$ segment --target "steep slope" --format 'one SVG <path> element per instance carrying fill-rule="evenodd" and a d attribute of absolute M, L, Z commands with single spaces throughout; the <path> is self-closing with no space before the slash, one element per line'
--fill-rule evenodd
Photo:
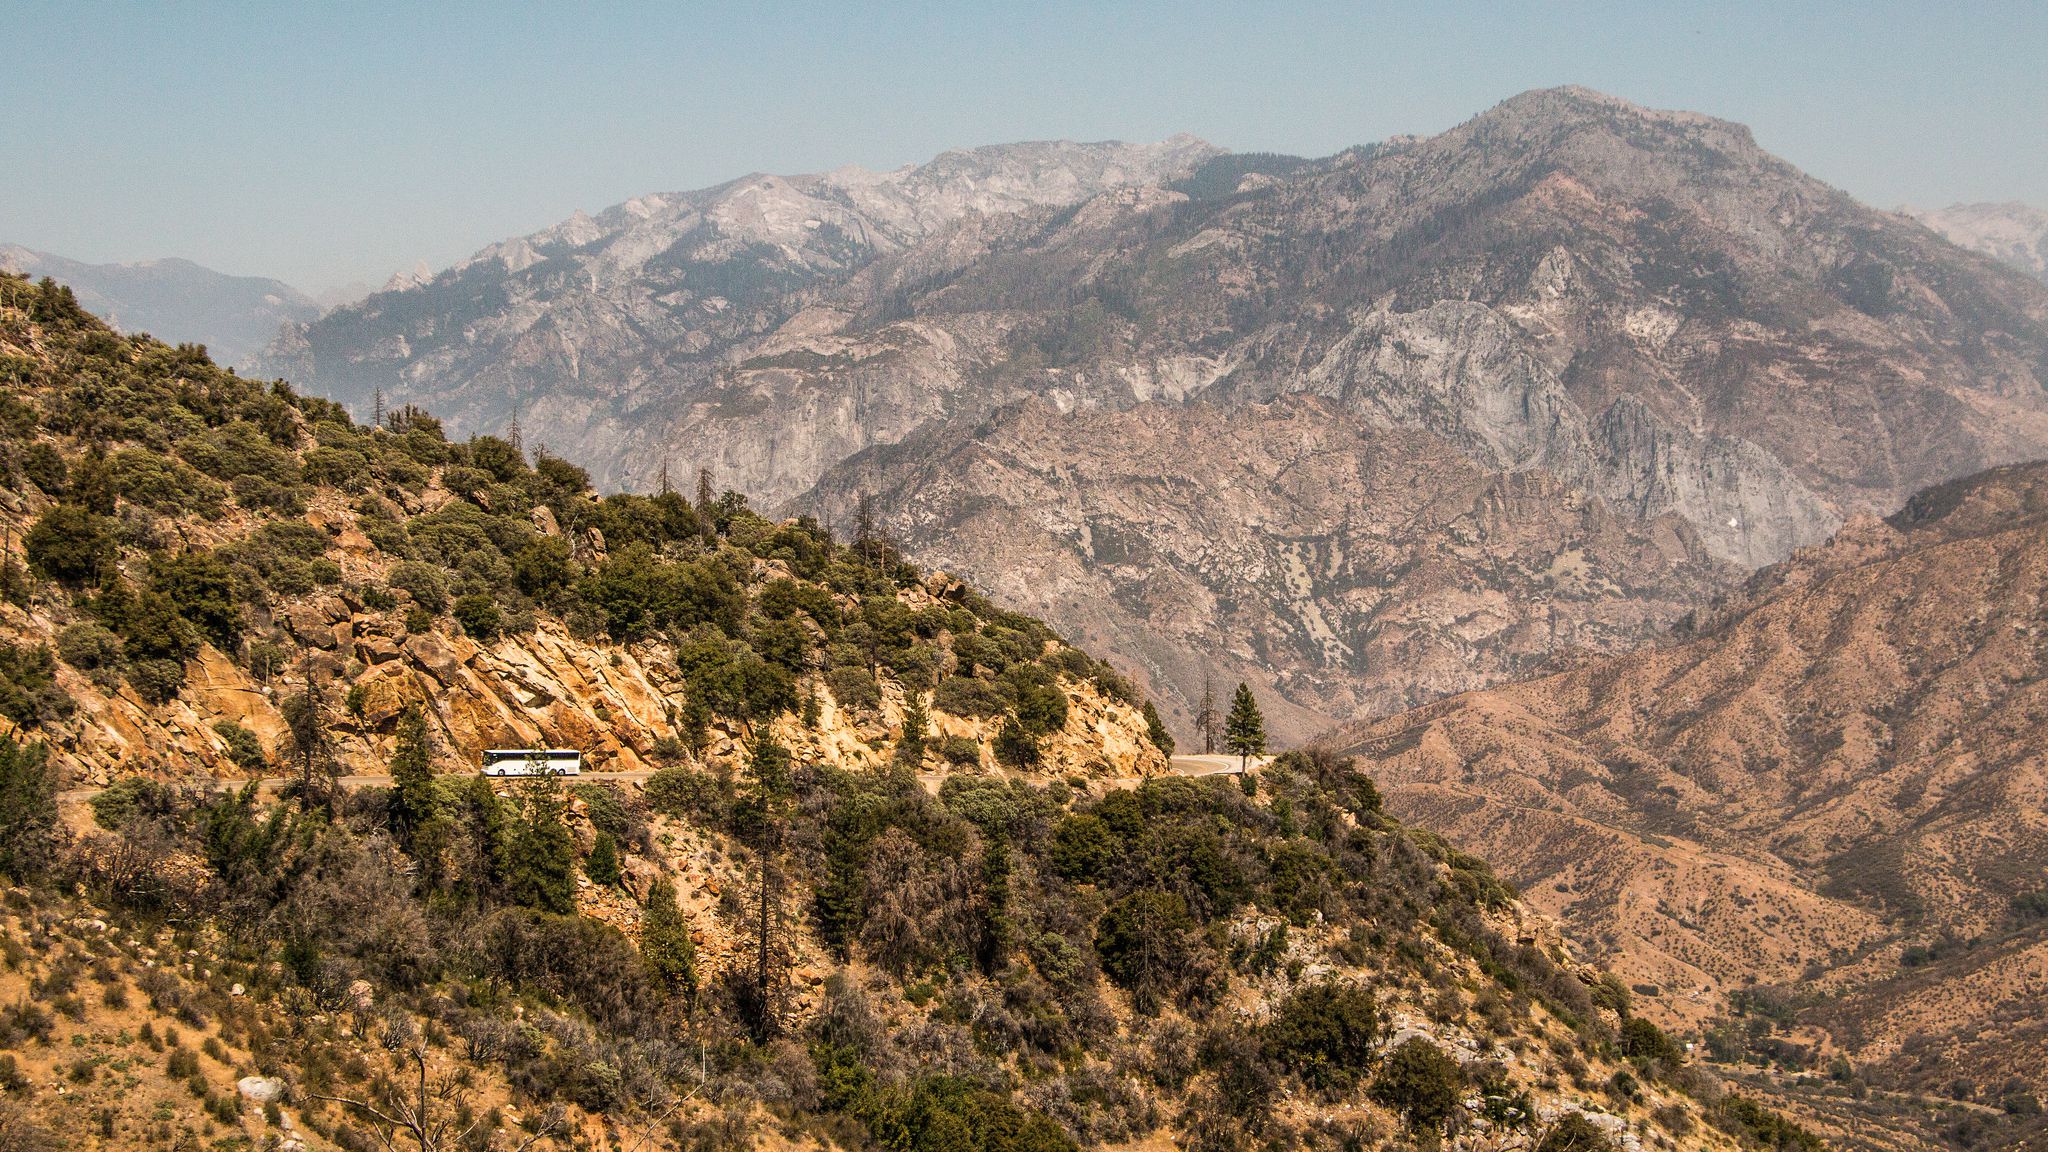
<path fill-rule="evenodd" d="M 84 307 L 124 332 L 147 332 L 170 343 L 202 343 L 222 363 L 247 367 L 287 324 L 308 322 L 320 314 L 320 306 L 301 292 L 275 279 L 227 275 L 179 258 L 116 264 L 88 264 L 18 246 L 0 244 L 0 270 L 35 277 L 50 276 L 70 286 Z"/>
<path fill-rule="evenodd" d="M 707 467 L 738 488 L 843 525 L 865 489 L 911 555 L 943 557 L 981 585 L 1057 572 L 1022 601 L 1126 664 L 1184 727 L 1205 665 L 1275 687 L 1292 704 L 1283 734 L 1515 674 L 1577 643 L 1612 652 L 1652 637 L 1703 595 L 1828 534 L 1856 512 L 1887 513 L 1925 484 L 2048 450 L 2048 288 L 1957 249 L 1910 220 L 1870 210 L 1760 150 L 1743 127 L 1691 114 L 1646 110 L 1578 88 L 1521 95 L 1436 138 L 1395 140 L 1321 159 L 1213 157 L 1184 177 L 1110 188 L 1080 203 L 957 217 L 908 244 L 847 257 L 833 280 L 762 286 L 761 306 L 718 313 L 736 327 L 714 341 L 613 324 L 548 334 L 562 355 L 601 348 L 621 386 L 615 406 L 546 409 L 603 460 L 606 481 L 645 486 L 664 458 Z M 1427 608 L 1435 586 L 1406 567 L 1456 511 L 1378 526 L 1385 547 L 1364 547 L 1353 525 L 1375 525 L 1384 491 L 1346 474 L 1337 443 L 1382 454 L 1388 474 L 1481 476 L 1560 494 L 1616 535 L 1586 551 L 1574 512 L 1472 545 L 1467 591 L 1498 609 Z M 467 334 L 537 315 L 541 303 L 502 304 L 511 277 L 494 265 L 446 275 L 469 299 L 331 336 L 341 357 L 397 357 L 409 395 L 455 396 L 476 373 L 444 371 L 412 345 L 427 338 L 497 355 Z M 1107 484 L 1051 462 L 1100 459 L 1184 470 L 1173 497 L 1202 516 L 1142 514 L 1143 483 Z M 1330 424 L 1325 496 L 1266 484 L 1310 407 Z M 1018 469 L 1038 473 L 1029 503 L 1013 495 L 1018 470 L 978 467 L 981 441 L 1006 443 Z M 1120 556 L 1188 556 L 1212 551 L 1148 585 Z M 1585 592 L 1555 595 L 1546 550 Z M 491 401 L 505 414 L 518 365 L 507 365 Z M 546 299 L 585 300 L 573 277 Z M 1098 556 L 1092 524 L 1119 543 Z M 1410 658 L 1374 660 L 1391 643 Z"/>
<path fill-rule="evenodd" d="M 1043 754 L 1042 771 L 1136 777 L 1165 770 L 1130 685 L 1032 620 L 1000 611 L 952 577 L 922 574 L 882 547 L 857 557 L 810 522 L 769 523 L 736 496 L 695 506 L 679 495 L 595 497 L 582 470 L 550 456 L 530 464 L 505 441 L 446 442 L 435 419 L 405 408 L 383 429 L 352 425 L 337 406 L 225 374 L 192 350 L 118 338 L 90 323 L 66 288 L 37 289 L 12 278 L 0 361 L 9 375 L 7 489 L 0 497 L 0 529 L 29 562 L 12 564 L 4 622 L 9 726 L 37 726 L 57 748 L 55 763 L 83 786 L 138 772 L 240 775 L 296 742 L 287 715 L 294 702 L 324 699 L 322 757 L 344 775 L 383 764 L 403 709 L 423 703 L 452 764 L 472 764 L 486 747 L 580 747 L 600 770 L 634 772 L 689 754 L 719 758 L 766 731 L 848 768 L 884 763 L 911 696 L 923 707 L 934 760 L 947 737 L 966 741 L 946 755 L 991 765 L 995 720 L 1015 712 L 1023 728 L 1005 747 Z"/>
<path fill-rule="evenodd" d="M 1940 209 L 1902 208 L 1903 213 L 1915 218 L 1960 247 L 1992 257 L 2038 279 L 2048 281 L 2048 214 L 2020 202 L 1956 204 Z"/>
<path fill-rule="evenodd" d="M 2048 589 L 2048 464 L 1998 469 L 1926 491 L 1888 521 L 1859 519 L 1831 542 L 1767 571 L 1684 642 L 1599 663 L 1548 679 L 1475 693 L 1353 729 L 1338 742 L 1367 756 L 1396 809 L 1501 862 L 1536 904 L 1585 932 L 1629 979 L 1661 988 L 1654 1011 L 1669 1022 L 1747 1010 L 1789 1028 L 1795 1059 L 1818 1064 L 1842 1052 L 1860 1073 L 1888 1086 L 1962 1093 L 1996 1106 L 2005 1095 L 2048 1089 L 2038 1062 L 2018 1058 L 2043 1043 L 2036 1006 L 2048 991 L 2048 767 L 2042 757 L 2048 666 L 2040 615 Z"/>
<path fill-rule="evenodd" d="M 1477 860 L 1391 818 L 1351 761 L 1292 753 L 1245 781 L 1168 778 L 1130 687 L 1084 654 L 945 577 L 924 577 L 874 539 L 838 546 L 808 522 L 765 522 L 733 494 L 698 508 L 676 496 L 595 498 L 574 466 L 487 437 L 451 445 L 417 408 L 365 429 L 332 404 L 225 374 L 195 352 L 111 334 L 61 289 L 0 277 L 1 458 L 10 479 L 0 571 L 0 780 L 0 1133 L 10 1146 L 544 1149 L 618 1145 L 1060 1150 L 1169 1141 L 1200 1147 L 1496 1148 L 1504 1141 L 1584 1148 L 1818 1146 L 1812 1137 L 1706 1074 Z M 492 781 L 473 772 L 477 744 L 570 742 L 606 769 L 660 769 L 575 783 Z M 220 782 L 283 774 L 281 794 Z"/>

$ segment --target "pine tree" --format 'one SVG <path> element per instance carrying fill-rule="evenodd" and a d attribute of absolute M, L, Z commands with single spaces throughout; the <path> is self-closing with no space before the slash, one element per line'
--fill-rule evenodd
<path fill-rule="evenodd" d="M 696 990 L 695 951 L 688 924 L 679 907 L 674 885 L 665 875 L 656 879 L 650 889 L 643 912 L 640 939 L 642 959 L 669 990 L 693 998 Z"/>
<path fill-rule="evenodd" d="M 749 757 L 754 784 L 742 803 L 739 822 L 747 832 L 757 858 L 756 913 L 750 926 L 754 956 L 753 971 L 736 987 L 741 1011 L 757 1041 L 774 1035 L 779 1029 L 780 984 L 787 959 L 784 935 L 780 859 L 783 832 L 793 797 L 792 757 L 786 748 L 768 737 L 758 738 Z"/>
<path fill-rule="evenodd" d="M 396 747 L 389 766 L 393 787 L 389 813 L 390 830 L 401 847 L 417 856 L 416 833 L 435 817 L 435 799 L 429 735 L 423 709 L 416 703 L 402 711 L 398 721 Z"/>
<path fill-rule="evenodd" d="M 1204 755 L 1213 755 L 1216 749 L 1217 719 L 1211 673 L 1205 668 L 1203 682 L 1203 693 L 1196 719 L 1197 730 L 1202 739 Z"/>
<path fill-rule="evenodd" d="M 593 883 L 606 887 L 616 887 L 621 879 L 621 870 L 615 841 L 610 833 L 600 830 L 595 835 L 592 851 L 584 866 L 585 873 Z"/>
<path fill-rule="evenodd" d="M 1147 723 L 1149 740 L 1164 754 L 1170 758 L 1173 754 L 1175 743 L 1173 737 L 1164 724 L 1153 702 L 1148 699 L 1143 705 L 1142 714 Z"/>
<path fill-rule="evenodd" d="M 456 791 L 452 807 L 452 877 L 457 893 L 479 907 L 487 906 L 498 897 L 503 887 L 504 865 L 509 857 L 505 807 L 494 791 L 490 780 L 481 776 L 470 776 Z"/>
<path fill-rule="evenodd" d="M 859 494 L 854 540 L 855 547 L 863 563 L 871 566 L 875 563 L 880 551 L 881 540 L 879 528 L 873 511 L 871 495 L 863 489 Z"/>
<path fill-rule="evenodd" d="M 331 789 L 327 787 L 334 768 L 330 739 L 325 720 L 326 701 L 320 685 L 309 672 L 304 688 L 300 692 L 286 698 L 280 710 L 289 732 L 291 749 L 301 766 L 301 806 L 309 806 L 317 801 L 323 803 L 331 799 Z M 315 775 L 322 778 L 316 786 Z"/>
<path fill-rule="evenodd" d="M 379 429 L 384 428 L 386 416 L 385 398 L 380 385 L 373 389 L 373 414 L 372 427 Z"/>
<path fill-rule="evenodd" d="M 898 762 L 915 767 L 922 759 L 929 730 L 929 715 L 919 691 L 907 691 L 900 738 L 895 755 Z"/>
<path fill-rule="evenodd" d="M 1248 767 L 1249 756 L 1263 754 L 1267 745 L 1263 719 L 1252 692 L 1245 683 L 1240 682 L 1234 694 L 1231 709 L 1225 723 L 1226 746 L 1230 752 L 1241 756 L 1241 769 Z"/>
<path fill-rule="evenodd" d="M 563 819 L 566 806 L 559 787 L 553 780 L 537 780 L 528 785 L 520 800 L 517 820 L 504 840 L 505 860 L 501 869 L 508 895 L 516 904 L 565 915 L 574 911 L 575 843 Z"/>

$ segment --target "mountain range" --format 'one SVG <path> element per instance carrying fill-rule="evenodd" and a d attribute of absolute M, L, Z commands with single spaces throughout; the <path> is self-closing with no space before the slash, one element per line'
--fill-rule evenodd
<path fill-rule="evenodd" d="M 70 286 L 84 307 L 124 332 L 148 333 L 171 343 L 202 343 L 221 363 L 246 368 L 286 324 L 309 322 L 321 314 L 321 305 L 303 293 L 276 279 L 225 274 L 180 258 L 124 263 L 91 264 L 14 245 L 0 245 L 0 270 L 37 277 L 49 276 Z"/>
<path fill-rule="evenodd" d="M 745 179 L 702 192 L 646 197 L 490 248 L 425 283 L 336 310 L 274 344 L 264 366 L 362 409 L 373 395 L 432 404 L 469 430 L 525 424 L 614 487 L 651 488 L 663 467 L 702 468 L 762 501 L 847 526 L 862 492 L 912 554 L 956 569 L 1109 653 L 1150 687 L 1185 737 L 1205 670 L 1269 689 L 1277 730 L 1288 738 L 1642 642 L 1858 513 L 1889 513 L 1920 487 L 2048 449 L 2048 288 L 1812 179 L 1761 149 L 1742 126 L 1569 88 L 1524 93 L 1437 137 L 1394 139 L 1321 159 L 1227 154 L 1184 136 L 1154 146 L 1035 144 L 950 153 L 918 169 Z"/>
<path fill-rule="evenodd" d="M 1917 219 L 1961 247 L 1988 255 L 2044 281 L 2048 281 L 2048 213 L 2018 202 L 1957 204 L 1940 209 L 1903 208 L 1902 212 Z"/>

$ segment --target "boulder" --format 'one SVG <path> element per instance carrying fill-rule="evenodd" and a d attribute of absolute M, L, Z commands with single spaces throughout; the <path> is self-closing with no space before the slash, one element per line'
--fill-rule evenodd
<path fill-rule="evenodd" d="M 277 1102 L 282 1099 L 284 1092 L 284 1085 L 281 1079 L 273 1077 L 250 1076 L 240 1079 L 237 1083 L 237 1089 L 240 1095 L 258 1105 L 265 1105 Z"/>

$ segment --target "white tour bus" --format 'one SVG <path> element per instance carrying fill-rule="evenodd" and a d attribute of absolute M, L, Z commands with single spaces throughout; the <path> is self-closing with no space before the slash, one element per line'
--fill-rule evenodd
<path fill-rule="evenodd" d="M 482 752 L 482 775 L 495 777 L 574 776 L 581 774 L 582 752 L 572 749 L 492 749 Z"/>

